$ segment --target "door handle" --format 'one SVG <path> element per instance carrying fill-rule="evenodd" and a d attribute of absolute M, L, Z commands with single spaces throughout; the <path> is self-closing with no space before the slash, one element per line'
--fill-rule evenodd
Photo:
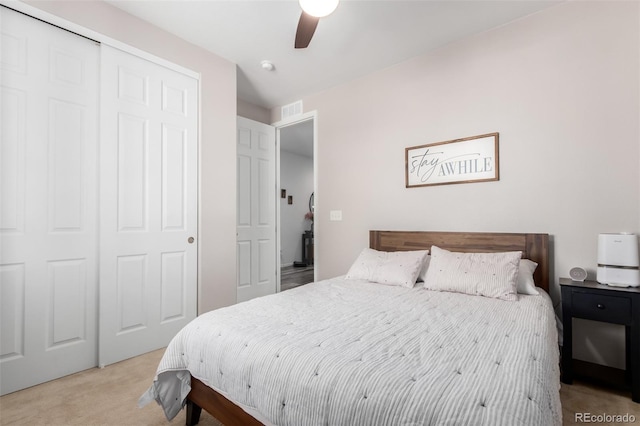
<path fill-rule="evenodd" d="M 188 239 L 188 243 L 191 244 L 195 241 L 194 237 L 189 237 Z"/>

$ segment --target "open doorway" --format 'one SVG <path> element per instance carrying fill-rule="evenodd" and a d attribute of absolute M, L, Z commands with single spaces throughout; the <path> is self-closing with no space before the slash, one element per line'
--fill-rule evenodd
<path fill-rule="evenodd" d="M 308 119 L 279 127 L 279 144 L 280 220 L 279 234 L 280 240 L 280 259 L 281 275 L 280 290 L 284 291 L 314 281 L 315 252 L 314 248 L 315 236 L 314 222 L 315 198 L 314 143 L 314 118 Z"/>

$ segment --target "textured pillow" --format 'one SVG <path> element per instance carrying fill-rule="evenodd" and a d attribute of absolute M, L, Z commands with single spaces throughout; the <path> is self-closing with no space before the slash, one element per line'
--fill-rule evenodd
<path fill-rule="evenodd" d="M 533 274 L 538 264 L 528 259 L 521 259 L 519 263 L 518 276 L 517 287 L 517 291 L 519 294 L 534 295 L 539 295 L 539 293 L 536 289 Z"/>
<path fill-rule="evenodd" d="M 426 278 L 427 271 L 429 267 L 431 258 L 431 256 L 427 254 L 425 257 L 425 259 L 422 267 L 417 279 L 417 282 L 424 282 Z"/>
<path fill-rule="evenodd" d="M 360 254 L 347 273 L 346 279 L 361 279 L 382 284 L 402 286 L 410 288 L 414 286 L 417 278 L 421 270 L 428 251 L 424 250 L 418 251 L 408 251 L 386 252 L 365 248 Z"/>
<path fill-rule="evenodd" d="M 424 285 L 427 290 L 448 291 L 495 298 L 513 301 L 517 300 L 516 286 L 521 252 L 483 253 L 467 253 L 451 252 L 432 245 L 431 252 L 431 259 Z"/>

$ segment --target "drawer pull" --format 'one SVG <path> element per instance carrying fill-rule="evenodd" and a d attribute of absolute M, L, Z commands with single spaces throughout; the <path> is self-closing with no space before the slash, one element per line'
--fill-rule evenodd
<path fill-rule="evenodd" d="M 598 303 L 597 306 L 598 309 L 605 309 L 605 305 L 604 305 L 600 303 Z"/>

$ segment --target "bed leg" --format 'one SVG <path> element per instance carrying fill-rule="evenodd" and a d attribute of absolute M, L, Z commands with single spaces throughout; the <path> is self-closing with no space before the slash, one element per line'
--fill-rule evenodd
<path fill-rule="evenodd" d="M 186 426 L 193 426 L 198 424 L 200 417 L 202 408 L 190 400 L 187 400 L 186 407 Z"/>

